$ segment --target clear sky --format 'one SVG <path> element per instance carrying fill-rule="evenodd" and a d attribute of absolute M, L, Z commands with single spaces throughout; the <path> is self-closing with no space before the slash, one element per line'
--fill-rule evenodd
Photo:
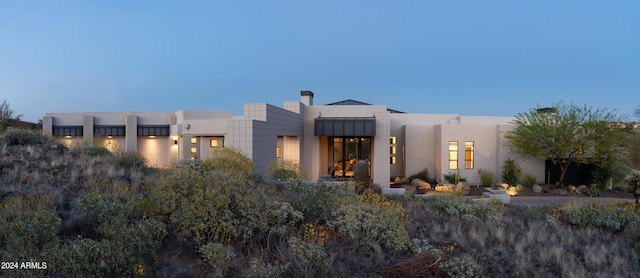
<path fill-rule="evenodd" d="M 560 100 L 610 109 L 634 119 L 633 112 L 640 104 L 640 1 L 567 1 L 351 1 L 36 1 L 0 1 L 0 100 L 6 99 L 17 114 L 24 114 L 24 120 L 36 121 L 49 112 L 130 111 L 175 111 L 183 109 L 230 110 L 241 116 L 243 104 L 266 102 L 280 107 L 284 101 L 299 101 L 301 89 L 314 91 L 316 105 L 352 99 L 413 113 L 446 113 L 467 115 L 512 116 L 538 106 L 548 106 Z"/>

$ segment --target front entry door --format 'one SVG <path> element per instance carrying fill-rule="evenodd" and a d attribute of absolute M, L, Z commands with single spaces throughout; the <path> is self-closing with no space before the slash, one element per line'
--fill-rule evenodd
<path fill-rule="evenodd" d="M 353 177 L 353 171 L 356 161 L 370 159 L 371 149 L 371 137 L 333 137 L 332 143 L 333 147 L 333 159 L 334 163 L 333 170 L 331 174 L 333 177 L 346 178 Z"/>

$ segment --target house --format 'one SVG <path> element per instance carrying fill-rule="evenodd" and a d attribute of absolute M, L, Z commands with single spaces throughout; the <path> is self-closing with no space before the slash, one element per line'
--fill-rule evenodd
<path fill-rule="evenodd" d="M 446 173 L 457 171 L 471 184 L 479 183 L 478 169 L 493 171 L 498 182 L 503 163 L 508 158 L 516 159 L 521 165 L 524 172 L 533 174 L 541 183 L 545 178 L 545 162 L 513 155 L 502 143 L 504 133 L 514 128 L 511 117 L 464 116 L 453 114 L 425 114 L 405 113 L 380 105 L 373 105 L 353 100 L 347 100 L 324 105 L 314 105 L 312 91 L 301 91 L 299 101 L 287 102 L 281 107 L 263 103 L 244 104 L 243 116 L 234 116 L 231 111 L 182 110 L 175 112 L 97 112 L 75 113 L 47 113 L 42 120 L 44 131 L 69 147 L 87 140 L 96 141 L 109 148 L 122 148 L 139 152 L 154 166 L 168 166 L 182 159 L 205 159 L 214 147 L 234 146 L 254 161 L 256 174 L 269 175 L 268 165 L 278 158 L 296 161 L 307 171 L 307 180 L 316 180 L 322 177 L 348 178 L 353 175 L 353 163 L 358 160 L 368 160 L 372 182 L 388 188 L 390 180 L 396 177 L 407 177 L 427 168 L 431 176 L 441 180 Z"/>

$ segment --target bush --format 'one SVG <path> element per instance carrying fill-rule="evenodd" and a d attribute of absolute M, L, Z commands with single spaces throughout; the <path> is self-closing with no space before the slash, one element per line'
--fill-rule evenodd
<path fill-rule="evenodd" d="M 297 210 L 303 213 L 306 222 L 314 222 L 320 220 L 327 220 L 331 218 L 330 213 L 331 207 L 335 205 L 340 198 L 355 194 L 351 190 L 353 183 L 326 183 L 322 181 L 315 183 L 309 183 L 297 180 L 289 180 L 284 183 L 285 200 L 289 202 Z"/>
<path fill-rule="evenodd" d="M 457 172 L 450 172 L 444 175 L 444 179 L 448 181 L 449 183 L 454 184 L 454 185 L 459 183 L 460 182 L 464 182 L 467 180 L 464 178 L 460 177 L 460 175 L 459 171 Z"/>
<path fill-rule="evenodd" d="M 481 277 L 483 273 L 482 267 L 471 258 L 465 258 L 454 257 L 446 261 L 439 263 L 439 267 L 443 269 L 447 273 L 448 277 Z"/>
<path fill-rule="evenodd" d="M 538 182 L 535 176 L 529 173 L 526 173 L 522 175 L 522 185 L 525 187 L 531 187 Z"/>
<path fill-rule="evenodd" d="M 505 207 L 500 202 L 491 202 L 488 204 L 483 204 L 475 202 L 470 199 L 463 196 L 441 194 L 443 195 L 435 195 L 429 199 L 434 207 L 443 212 L 449 215 L 462 217 L 467 220 L 477 219 L 480 220 L 492 220 L 499 221 L 501 218 Z"/>
<path fill-rule="evenodd" d="M 137 152 L 133 151 L 119 149 L 114 152 L 113 158 L 115 165 L 123 169 L 142 169 L 147 168 L 148 162 L 146 158 Z"/>
<path fill-rule="evenodd" d="M 39 132 L 21 129 L 8 129 L 0 136 L 0 140 L 10 146 L 21 145 L 23 146 L 28 145 L 36 145 L 47 144 L 53 142 L 51 138 Z"/>
<path fill-rule="evenodd" d="M 588 187 L 583 190 L 582 193 L 591 197 L 599 197 L 600 195 L 600 190 L 597 186 L 593 185 L 593 186 Z"/>
<path fill-rule="evenodd" d="M 383 255 L 383 251 L 397 252 L 408 249 L 410 240 L 406 226 L 410 220 L 404 207 L 397 203 L 386 199 L 385 197 L 379 194 L 361 194 L 347 197 L 340 199 L 337 205 L 331 214 L 333 218 L 327 222 L 327 225 L 332 228 L 339 234 L 355 249 L 366 250 L 365 252 L 372 252 L 378 262 Z"/>
<path fill-rule="evenodd" d="M 636 200 L 636 204 L 638 204 L 640 196 L 640 171 L 638 170 L 633 170 L 632 172 L 627 175 L 625 179 L 629 185 L 629 189 L 634 196 Z"/>
<path fill-rule="evenodd" d="M 216 148 L 211 152 L 210 157 L 202 162 L 201 166 L 203 171 L 219 171 L 228 175 L 233 178 L 243 182 L 247 181 L 253 174 L 254 167 L 253 162 L 238 149 L 229 147 L 223 148 Z"/>
<path fill-rule="evenodd" d="M 327 255 L 322 247 L 315 244 L 304 241 L 295 237 L 290 237 L 287 242 L 288 243 L 288 247 L 287 251 L 281 260 L 287 263 L 287 276 L 292 277 L 328 277 L 332 263 L 331 258 Z"/>
<path fill-rule="evenodd" d="M 112 154 L 110 150 L 104 147 L 96 147 L 88 145 L 82 145 L 77 147 L 72 148 L 69 152 L 70 153 L 77 156 L 78 155 L 87 155 L 92 157 L 105 156 L 111 156 Z"/>
<path fill-rule="evenodd" d="M 493 173 L 491 170 L 487 169 L 480 169 L 478 170 L 480 177 L 480 179 L 483 185 L 486 186 L 491 186 L 493 183 Z"/>
<path fill-rule="evenodd" d="M 510 185 L 515 185 L 518 183 L 520 176 L 521 172 L 521 168 L 519 164 L 514 160 L 510 159 L 506 159 L 504 165 L 503 164 L 502 175 L 502 182 L 507 184 Z"/>
<path fill-rule="evenodd" d="M 586 203 L 582 204 L 578 203 L 572 203 L 562 210 L 564 220 L 571 224 L 581 226 L 601 227 L 607 229 L 615 231 L 620 231 L 629 223 L 633 221 L 637 221 L 639 217 L 635 210 L 634 206 L 629 204 L 618 204 L 614 203 L 602 204 L 596 204 Z"/>
<path fill-rule="evenodd" d="M 219 277 L 223 277 L 226 272 L 228 268 L 232 267 L 236 263 L 234 263 L 236 256 L 231 246 L 226 245 L 219 243 L 207 243 L 199 248 L 199 250 L 205 260 L 213 267 L 214 271 L 214 276 Z"/>
<path fill-rule="evenodd" d="M 304 171 L 298 162 L 292 160 L 282 159 L 277 159 L 271 163 L 270 167 L 272 172 L 273 179 L 278 180 L 294 179 L 303 178 L 305 175 Z"/>
<path fill-rule="evenodd" d="M 409 177 L 409 180 L 419 179 L 427 182 L 432 183 L 432 181 L 430 177 L 429 178 L 429 173 L 427 168 L 426 168 L 414 174 Z M 435 183 L 434 181 L 433 183 Z"/>

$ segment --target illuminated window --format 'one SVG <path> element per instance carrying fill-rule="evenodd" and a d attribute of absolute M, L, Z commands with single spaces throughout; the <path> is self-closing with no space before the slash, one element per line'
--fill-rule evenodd
<path fill-rule="evenodd" d="M 396 155 L 397 151 L 396 138 L 395 136 L 391 136 L 390 139 L 390 164 L 396 164 Z"/>
<path fill-rule="evenodd" d="M 192 144 L 196 144 L 197 142 L 197 137 L 192 137 L 190 141 L 191 143 Z"/>
<path fill-rule="evenodd" d="M 279 146 L 277 146 L 276 152 L 277 158 L 281 158 L 282 156 L 281 151 L 281 147 Z"/>
<path fill-rule="evenodd" d="M 196 153 L 197 152 L 197 148 L 195 147 L 193 147 L 190 149 L 191 153 Z"/>
<path fill-rule="evenodd" d="M 474 142 L 472 141 L 466 141 L 465 144 L 465 169 L 473 169 L 474 167 Z"/>
<path fill-rule="evenodd" d="M 218 140 L 216 139 L 211 139 L 210 142 L 210 146 L 213 147 L 218 147 Z"/>
<path fill-rule="evenodd" d="M 449 169 L 458 169 L 458 142 L 456 141 L 450 141 L 449 144 Z"/>

